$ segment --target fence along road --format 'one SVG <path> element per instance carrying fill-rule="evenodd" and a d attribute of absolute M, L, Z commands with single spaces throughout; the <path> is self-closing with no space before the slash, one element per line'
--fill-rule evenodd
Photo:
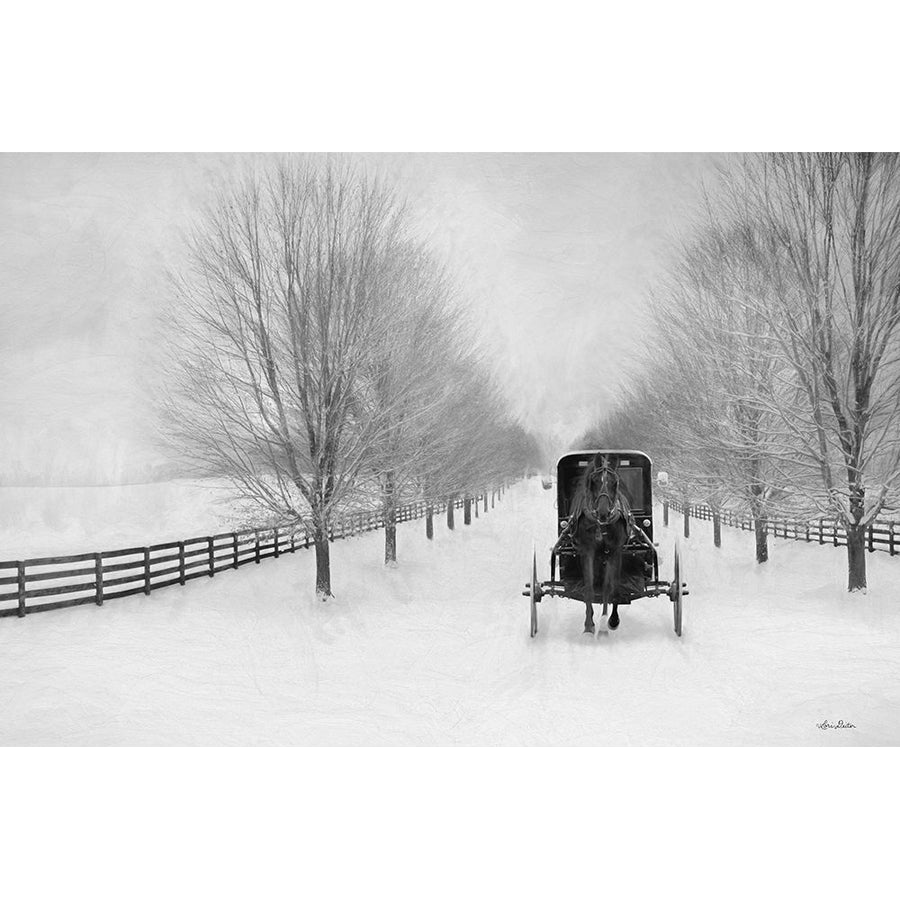
<path fill-rule="evenodd" d="M 236 531 L 147 546 L 73 555 L 0 562 L 0 618 L 94 603 L 100 606 L 107 600 L 153 591 L 201 577 L 212 577 L 217 573 L 311 547 L 314 540 L 309 529 L 277 527 Z M 481 503 L 485 512 L 505 490 L 505 486 L 454 500 L 435 502 L 421 501 L 397 507 L 396 523 L 428 517 L 427 535 L 432 537 L 432 517 L 448 511 L 448 527 L 453 528 L 453 509 L 464 509 L 464 524 L 470 524 L 473 506 L 476 517 Z M 333 525 L 329 537 L 331 541 L 382 528 L 386 525 L 382 512 L 359 512 L 344 516 Z"/>
<path fill-rule="evenodd" d="M 774 537 L 837 546 L 846 546 L 846 531 L 837 521 L 820 519 L 812 521 L 790 520 L 775 517 L 767 519 L 766 532 Z M 715 510 L 704 504 L 685 504 L 674 500 L 664 501 L 664 521 L 668 524 L 668 508 L 682 513 L 685 520 L 685 535 L 689 533 L 688 518 L 711 521 L 716 525 L 717 521 L 751 532 L 755 527 L 752 518 L 739 516 L 728 510 Z M 894 521 L 878 520 L 868 526 L 866 533 L 866 542 L 869 552 L 881 550 L 896 556 L 900 540 L 900 531 Z"/>

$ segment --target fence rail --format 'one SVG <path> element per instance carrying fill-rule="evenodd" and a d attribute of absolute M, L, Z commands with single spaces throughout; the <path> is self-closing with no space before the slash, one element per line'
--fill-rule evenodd
<path fill-rule="evenodd" d="M 778 517 L 768 518 L 765 531 L 772 536 L 793 540 L 838 546 L 847 546 L 846 531 L 840 523 L 834 520 L 821 519 L 812 521 L 783 519 Z M 719 522 L 752 532 L 755 528 L 753 518 L 739 515 L 727 509 L 716 511 L 704 504 L 686 504 L 673 500 L 667 500 L 668 507 L 687 516 L 700 520 L 714 521 L 718 515 Z M 866 529 L 866 545 L 869 552 L 881 551 L 888 552 L 894 557 L 900 549 L 900 525 L 894 521 L 876 520 Z"/>
<path fill-rule="evenodd" d="M 0 618 L 87 604 L 102 605 L 107 600 L 139 594 L 149 595 L 151 591 L 203 577 L 213 577 L 217 573 L 314 546 L 314 534 L 308 527 L 273 526 L 269 528 L 235 531 L 146 546 L 106 551 L 0 562 Z M 428 516 L 435 517 L 449 510 L 448 525 L 452 527 L 452 509 L 464 509 L 466 525 L 473 507 L 477 517 L 481 503 L 485 512 L 505 490 L 506 485 L 449 501 L 416 501 L 396 508 L 396 522 L 401 523 Z M 386 524 L 383 511 L 362 511 L 347 514 L 333 523 L 328 536 L 332 541 L 383 528 Z M 428 536 L 433 534 L 429 517 Z"/>

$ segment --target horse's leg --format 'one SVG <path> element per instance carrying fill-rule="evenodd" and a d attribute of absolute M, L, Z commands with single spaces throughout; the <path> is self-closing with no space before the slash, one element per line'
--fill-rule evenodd
<path fill-rule="evenodd" d="M 613 602 L 613 611 L 609 619 L 609 623 L 608 623 L 610 630 L 614 630 L 618 628 L 619 624 L 618 603 Z"/>
<path fill-rule="evenodd" d="M 594 585 L 594 555 L 592 549 L 582 554 L 582 567 L 584 579 L 584 600 L 586 609 L 584 629 L 584 632 L 593 634 L 595 630 L 593 617 Z"/>
<path fill-rule="evenodd" d="M 610 629 L 614 630 L 619 626 L 618 605 L 615 599 L 615 593 L 621 583 L 622 559 L 622 547 L 620 546 L 613 553 L 607 561 L 607 576 L 604 580 L 604 596 L 613 604 L 613 612 L 609 622 Z"/>
<path fill-rule="evenodd" d="M 609 592 L 608 591 L 608 585 L 610 565 L 609 558 L 604 561 L 604 573 L 601 587 L 602 605 L 601 626 L 601 631 L 606 632 L 609 630 L 607 621 L 608 603 Z"/>
<path fill-rule="evenodd" d="M 609 631 L 606 621 L 606 581 L 609 576 L 609 558 L 603 553 L 604 560 L 599 564 L 603 566 L 603 576 L 600 580 L 600 600 L 603 604 L 603 611 L 600 616 L 600 629 L 601 633 Z"/>

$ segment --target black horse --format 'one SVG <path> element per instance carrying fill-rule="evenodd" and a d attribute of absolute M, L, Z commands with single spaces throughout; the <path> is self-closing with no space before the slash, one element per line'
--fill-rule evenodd
<path fill-rule="evenodd" d="M 594 633 L 593 606 L 595 599 L 595 581 L 598 568 L 602 571 L 599 602 L 603 604 L 601 630 L 605 631 L 608 604 L 614 607 L 607 625 L 614 631 L 619 625 L 616 592 L 621 582 L 623 550 L 630 536 L 633 518 L 627 499 L 619 489 L 618 456 L 598 454 L 591 460 L 585 473 L 574 490 L 568 528 L 580 560 L 584 581 L 583 599 L 586 607 L 585 633 Z"/>

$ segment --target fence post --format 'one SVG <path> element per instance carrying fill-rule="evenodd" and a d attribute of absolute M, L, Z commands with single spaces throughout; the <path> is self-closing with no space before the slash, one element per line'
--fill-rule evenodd
<path fill-rule="evenodd" d="M 823 521 L 821 518 L 819 521 L 819 541 L 820 545 L 824 543 L 824 528 Z"/>
<path fill-rule="evenodd" d="M 274 530 L 274 542 L 275 544 L 274 557 L 277 558 L 279 557 L 279 527 L 276 526 Z"/>
<path fill-rule="evenodd" d="M 690 534 L 690 518 L 689 520 L 690 505 L 685 502 L 683 509 L 684 518 L 683 527 L 684 538 L 689 538 Z"/>
<path fill-rule="evenodd" d="M 254 530 L 255 538 L 255 563 L 258 564 L 260 563 L 260 549 L 259 530 Z"/>
<path fill-rule="evenodd" d="M 214 577 L 214 554 L 213 539 L 211 536 L 207 538 L 208 546 L 208 559 L 209 569 L 208 573 L 209 577 Z"/>
<path fill-rule="evenodd" d="M 454 511 L 455 501 L 453 497 L 449 497 L 447 500 L 447 526 L 449 530 L 454 530 L 455 526 L 454 517 Z"/>
<path fill-rule="evenodd" d="M 868 549 L 870 553 L 874 552 L 873 531 L 873 524 L 870 524 L 868 528 Z"/>
<path fill-rule="evenodd" d="M 721 523 L 719 513 L 713 513 L 713 527 L 714 547 L 721 547 Z"/>
<path fill-rule="evenodd" d="M 495 500 L 496 490 L 492 489 L 491 494 L 491 508 L 494 509 L 495 507 Z"/>
<path fill-rule="evenodd" d="M 669 523 L 669 504 L 668 500 L 663 500 L 663 525 L 667 527 Z"/>
<path fill-rule="evenodd" d="M 237 533 L 231 533 L 232 540 L 232 544 L 233 558 L 232 567 L 237 570 L 238 566 L 238 538 Z"/>
<path fill-rule="evenodd" d="M 471 498 L 467 495 L 464 499 L 464 525 L 468 525 L 471 524 Z"/>
<path fill-rule="evenodd" d="M 184 546 L 184 542 L 179 542 L 179 580 L 182 587 L 185 583 L 185 565 Z"/>
<path fill-rule="evenodd" d="M 149 548 L 144 548 L 144 594 L 149 596 L 151 588 L 150 578 L 151 574 L 150 569 L 150 552 Z"/>
<path fill-rule="evenodd" d="M 478 518 L 479 516 L 479 502 L 480 498 L 478 494 L 476 494 L 473 499 L 474 511 L 475 517 Z"/>
<path fill-rule="evenodd" d="M 895 556 L 894 524 L 893 519 L 889 524 L 889 552 L 891 556 Z"/>
<path fill-rule="evenodd" d="M 103 576 L 102 565 L 102 557 L 100 553 L 94 553 L 95 565 L 96 605 L 103 606 L 103 584 L 102 580 Z"/>
<path fill-rule="evenodd" d="M 26 615 L 25 595 L 25 563 L 20 560 L 17 564 L 18 607 L 17 616 L 21 618 Z"/>
<path fill-rule="evenodd" d="M 433 507 L 431 503 L 426 504 L 426 538 L 429 540 L 433 540 Z"/>
<path fill-rule="evenodd" d="M 808 520 L 805 525 L 805 540 L 806 542 L 810 542 L 810 528 Z"/>
<path fill-rule="evenodd" d="M 291 536 L 291 541 L 290 539 L 291 547 L 291 553 L 294 553 L 296 551 L 295 536 L 296 534 L 294 529 L 292 527 Z"/>

